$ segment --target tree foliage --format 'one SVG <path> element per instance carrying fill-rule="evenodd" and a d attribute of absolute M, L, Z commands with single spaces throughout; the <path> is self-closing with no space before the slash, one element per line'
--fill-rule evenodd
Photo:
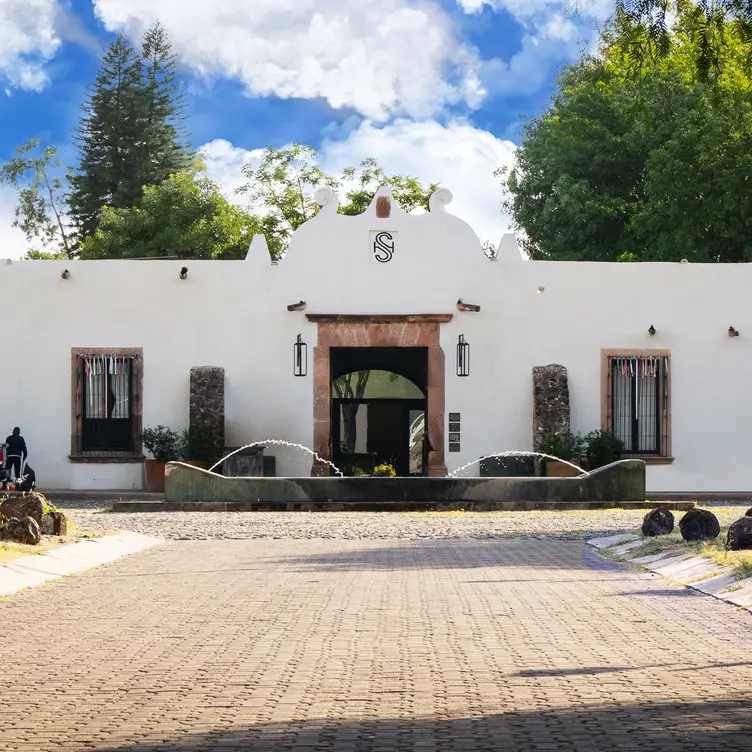
<path fill-rule="evenodd" d="M 139 204 L 144 186 L 157 184 L 189 166 L 190 159 L 178 129 L 183 104 L 170 46 L 163 28 L 156 23 L 145 34 L 141 51 L 137 52 L 124 35 L 118 35 L 106 52 L 87 101 L 83 106 L 84 114 L 77 132 L 80 149 L 80 163 L 71 179 L 70 212 L 81 240 L 92 235 L 97 227 L 103 207 L 126 208 Z"/>
<path fill-rule="evenodd" d="M 296 144 L 279 150 L 268 146 L 259 166 L 248 163 L 242 168 L 247 181 L 237 192 L 249 197 L 272 231 L 266 236 L 270 247 L 283 254 L 294 230 L 317 213 L 319 207 L 314 200 L 314 191 L 323 184 L 335 190 L 344 190 L 344 201 L 338 210 L 341 214 L 356 215 L 366 210 L 380 186 L 388 186 L 398 204 L 406 211 L 428 207 L 428 199 L 438 186 L 434 183 L 425 186 L 413 177 L 386 174 L 373 157 L 363 160 L 358 168 L 348 167 L 336 176 L 325 173 L 317 164 L 315 150 L 308 146 Z"/>
<path fill-rule="evenodd" d="M 692 24 L 695 42 L 692 48 L 691 67 L 697 80 L 707 81 L 719 74 L 728 62 L 725 52 L 727 45 L 739 45 L 744 54 L 744 64 L 748 71 L 752 70 L 752 0 L 678 0 L 674 3 L 667 0 L 616 0 L 614 20 L 615 41 L 628 58 L 631 69 L 638 70 L 670 57 L 676 42 L 671 21 L 674 13 L 682 15 Z"/>
<path fill-rule="evenodd" d="M 724 74 L 711 81 L 698 80 L 692 69 L 696 43 L 692 15 L 680 15 L 673 34 L 670 55 L 634 77 L 625 53 L 612 35 L 605 35 L 600 54 L 568 67 L 560 77 L 558 91 L 546 111 L 524 127 L 522 143 L 507 181 L 507 205 L 524 237 L 523 242 L 531 258 L 577 260 L 647 260 L 744 261 L 752 259 L 752 84 L 742 64 L 742 46 L 730 46 L 724 53 Z"/>
<path fill-rule="evenodd" d="M 7 183 L 17 188 L 18 204 L 15 209 L 13 226 L 22 230 L 29 242 L 40 241 L 44 250 L 34 249 L 29 250 L 29 257 L 72 257 L 72 245 L 69 238 L 69 231 L 63 217 L 65 203 L 64 182 L 61 172 L 62 167 L 55 147 L 40 148 L 40 140 L 32 139 L 18 147 L 15 156 L 0 166 L 0 183 Z"/>
<path fill-rule="evenodd" d="M 146 186 L 139 206 L 119 209 L 107 206 L 102 211 L 99 226 L 95 233 L 81 242 L 80 257 L 86 259 L 176 257 L 182 259 L 244 259 L 254 234 L 266 232 L 269 228 L 260 220 L 244 209 L 229 202 L 222 194 L 219 187 L 207 178 L 200 169 L 192 169 L 172 176 L 157 186 Z"/>

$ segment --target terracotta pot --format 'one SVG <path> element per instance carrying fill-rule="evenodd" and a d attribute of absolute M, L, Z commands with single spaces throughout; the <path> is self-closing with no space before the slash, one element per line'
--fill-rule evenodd
<path fill-rule="evenodd" d="M 202 469 L 208 470 L 212 463 L 207 462 L 209 461 L 187 460 L 181 460 L 182 463 L 188 465 Z"/>
<path fill-rule="evenodd" d="M 165 471 L 166 463 L 151 459 L 146 459 L 144 463 L 146 476 L 146 481 L 147 491 L 157 493 L 163 493 L 165 489 Z"/>
<path fill-rule="evenodd" d="M 546 477 L 556 477 L 563 478 L 576 477 L 581 474 L 578 470 L 571 466 L 559 461 L 546 460 Z"/>

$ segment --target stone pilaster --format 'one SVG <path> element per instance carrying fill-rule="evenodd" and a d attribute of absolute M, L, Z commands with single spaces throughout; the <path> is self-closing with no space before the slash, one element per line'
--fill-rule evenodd
<path fill-rule="evenodd" d="M 208 366 L 192 368 L 190 374 L 190 398 L 189 419 L 191 429 L 200 426 L 209 432 L 221 452 L 225 447 L 225 375 L 224 368 Z"/>
<path fill-rule="evenodd" d="M 567 370 L 564 366 L 555 364 L 533 368 L 533 443 L 536 447 L 541 440 L 555 434 L 564 434 L 570 432 L 570 406 Z"/>

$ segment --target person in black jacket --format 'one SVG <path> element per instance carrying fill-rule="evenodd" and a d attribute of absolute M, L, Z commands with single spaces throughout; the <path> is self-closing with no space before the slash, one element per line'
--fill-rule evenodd
<path fill-rule="evenodd" d="M 10 480 L 10 470 L 13 469 L 14 473 L 14 478 L 17 480 L 21 474 L 21 459 L 26 459 L 28 454 L 26 444 L 24 439 L 20 434 L 20 427 L 15 427 L 11 436 L 7 437 L 5 442 L 7 446 L 6 453 L 6 468 L 8 480 Z"/>

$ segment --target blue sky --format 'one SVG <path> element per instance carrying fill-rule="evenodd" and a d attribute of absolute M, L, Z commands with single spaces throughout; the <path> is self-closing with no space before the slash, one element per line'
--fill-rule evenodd
<path fill-rule="evenodd" d="M 204 149 L 209 171 L 230 194 L 241 181 L 240 165 L 258 158 L 262 147 L 301 141 L 319 149 L 321 166 L 332 171 L 374 155 L 388 171 L 411 174 L 449 187 L 456 199 L 449 209 L 471 223 L 481 239 L 496 242 L 509 225 L 499 208 L 501 192 L 492 170 L 511 162 L 522 118 L 538 115 L 553 91 L 557 70 L 592 42 L 597 26 L 611 9 L 606 0 L 592 0 L 577 15 L 567 11 L 567 0 L 323 0 L 97 0 L 0 0 L 0 160 L 10 157 L 18 144 L 33 136 L 58 147 L 64 163 L 76 164 L 74 136 L 86 90 L 96 73 L 102 51 L 120 30 L 137 41 L 145 27 L 158 18 L 167 29 L 178 57 L 186 95 L 188 129 L 194 146 Z M 0 192 L 0 256 L 19 256 L 28 245 L 18 231 L 10 229 L 13 195 L 3 187 Z"/>

